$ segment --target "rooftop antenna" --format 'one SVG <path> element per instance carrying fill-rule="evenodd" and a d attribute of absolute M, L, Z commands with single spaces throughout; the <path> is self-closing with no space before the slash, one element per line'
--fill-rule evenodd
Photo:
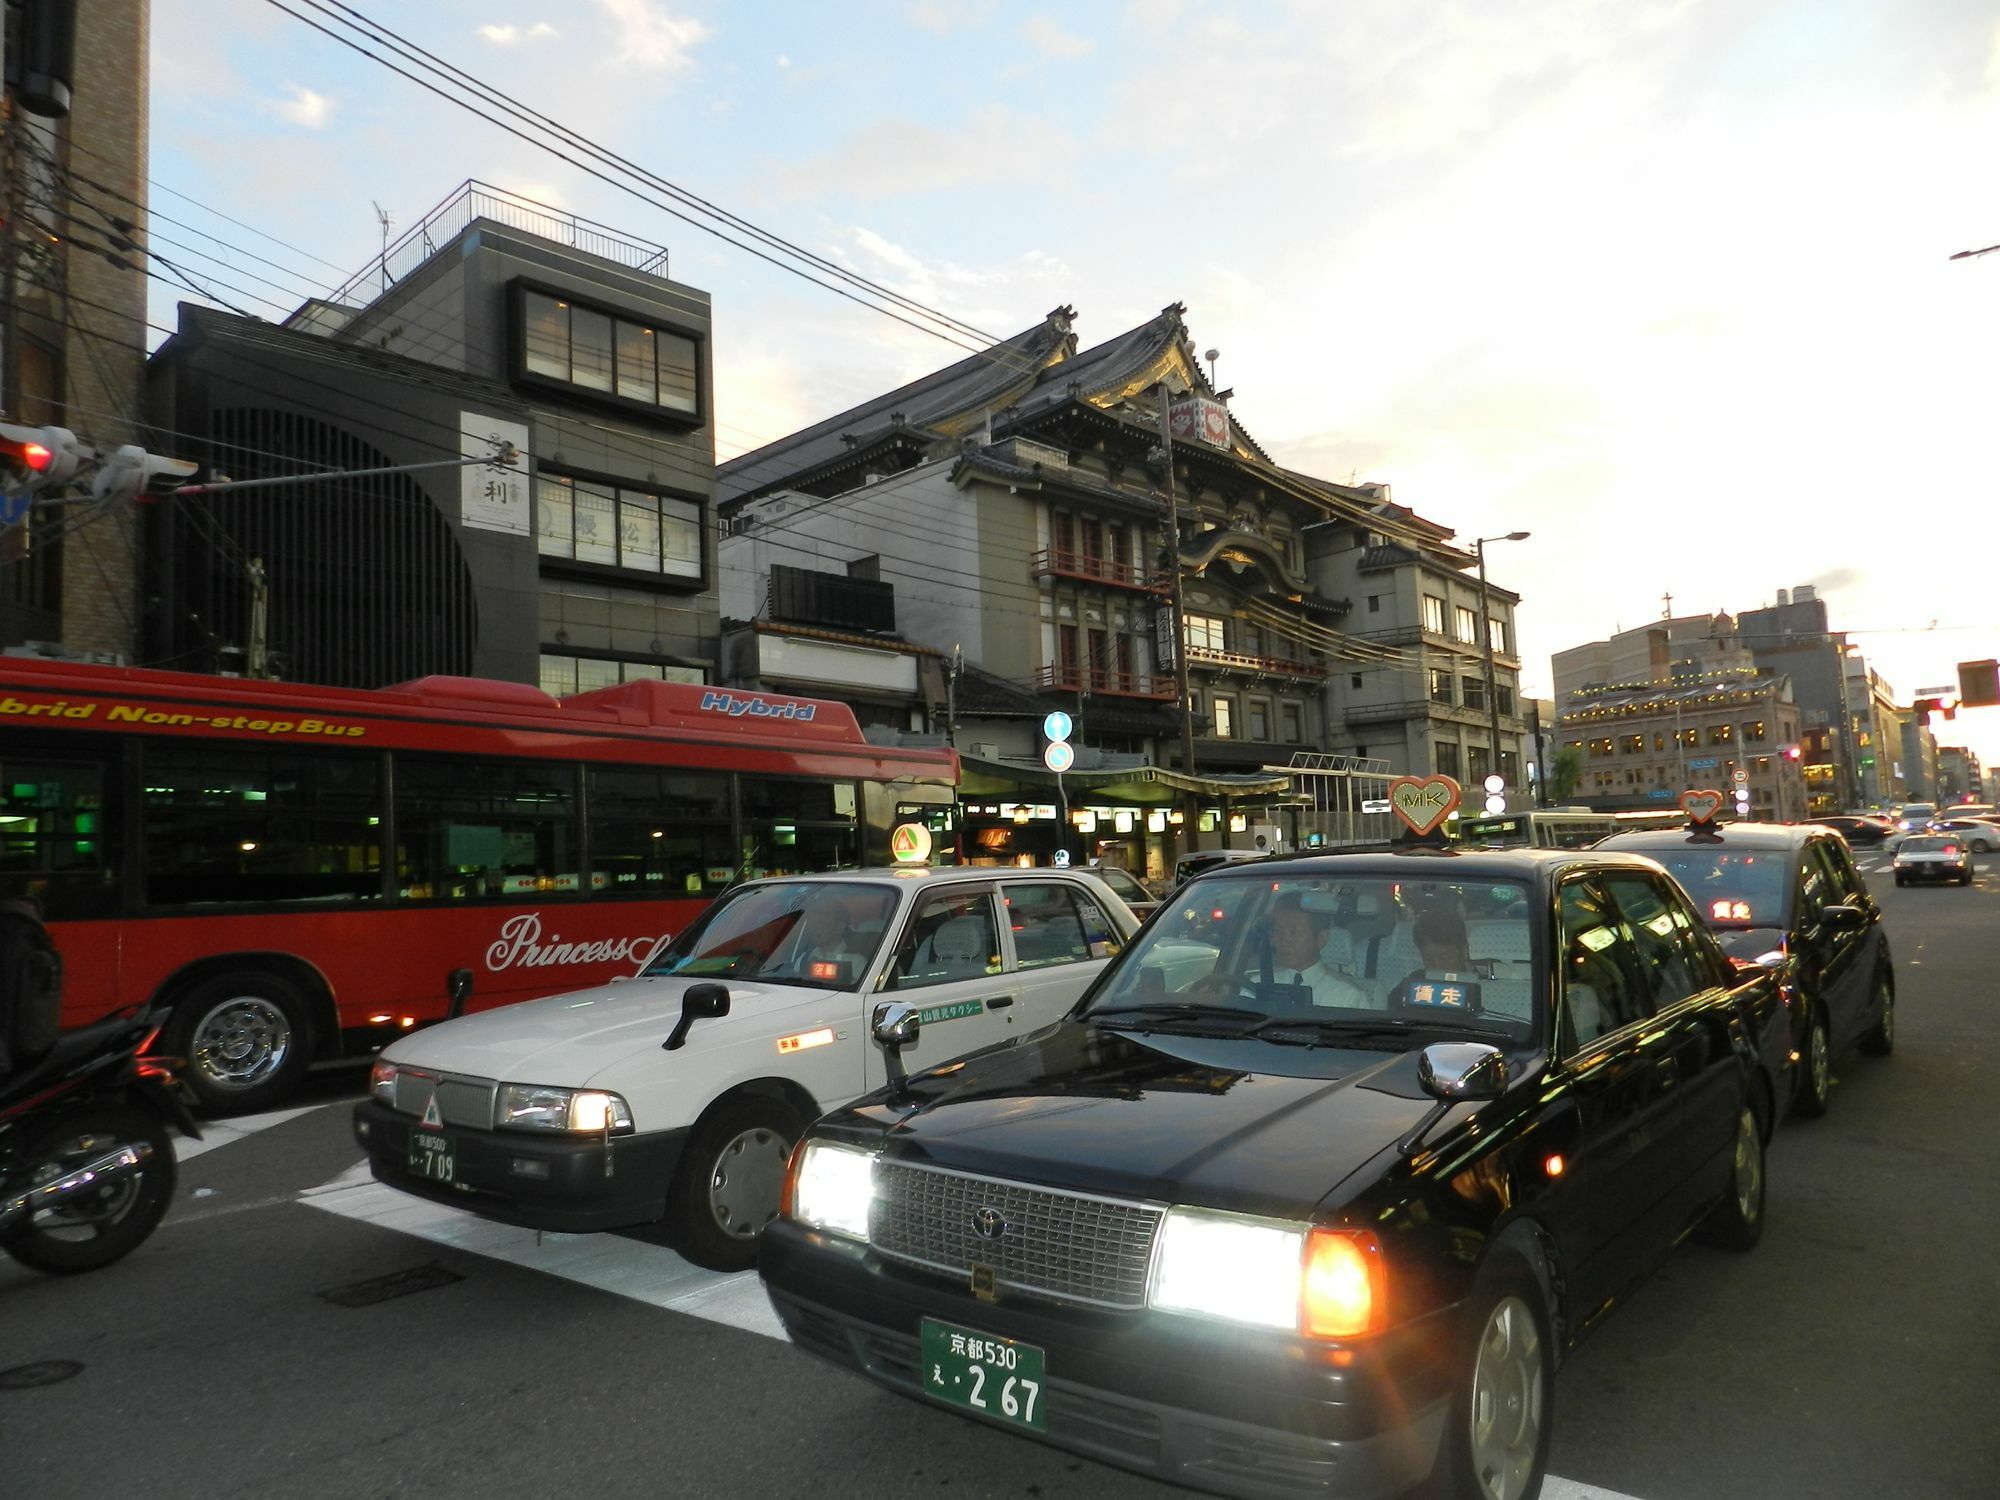
<path fill-rule="evenodd" d="M 1671 608 L 1673 599 L 1671 591 L 1662 594 L 1663 606 L 1662 618 L 1670 620 L 1672 616 Z"/>
<path fill-rule="evenodd" d="M 389 285 L 386 261 L 387 247 L 391 225 L 391 216 L 379 203 L 371 201 L 380 225 L 382 249 L 380 257 L 382 281 L 382 289 L 385 293 Z"/>
<path fill-rule="evenodd" d="M 1208 362 L 1211 388 L 1213 389 L 1216 383 L 1215 372 L 1216 363 L 1219 358 L 1219 349 L 1212 347 L 1204 351 L 1203 358 Z"/>

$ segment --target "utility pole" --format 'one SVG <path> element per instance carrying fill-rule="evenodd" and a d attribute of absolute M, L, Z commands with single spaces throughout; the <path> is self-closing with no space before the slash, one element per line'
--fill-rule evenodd
<path fill-rule="evenodd" d="M 946 721 L 948 745 L 955 749 L 956 721 L 956 688 L 963 666 L 962 645 L 955 644 L 946 676 Z"/>
<path fill-rule="evenodd" d="M 251 558 L 246 567 L 249 627 L 245 674 L 252 679 L 266 679 L 270 677 L 268 649 L 268 615 L 269 593 L 268 575 L 262 558 Z"/>
<path fill-rule="evenodd" d="M 1502 756 L 1496 682 L 1495 659 L 1484 548 L 1488 542 L 1526 540 L 1530 533 L 1518 531 L 1499 536 L 1476 539 L 1475 546 L 1478 562 L 1479 610 L 1478 628 L 1481 639 L 1491 747 L 1489 774 L 1502 774 L 1501 765 Z M 1525 776 L 1525 766 L 1516 773 Z"/>
<path fill-rule="evenodd" d="M 1195 774 L 1191 696 L 1185 637 L 1185 618 L 1179 513 L 1170 425 L 1169 396 L 1164 379 L 1157 385 L 1159 425 L 1162 446 L 1168 519 L 1172 627 L 1170 635 L 1174 656 L 1181 730 L 1181 745 L 1184 773 L 1192 780 Z M 1191 788 L 1183 793 L 1183 835 L 1185 852 L 1195 849 L 1199 822 L 1199 795 Z"/>

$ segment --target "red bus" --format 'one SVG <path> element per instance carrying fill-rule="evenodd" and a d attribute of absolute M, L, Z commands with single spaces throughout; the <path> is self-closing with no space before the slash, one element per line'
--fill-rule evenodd
<path fill-rule="evenodd" d="M 191 1080 L 211 1110 L 263 1108 L 291 1093 L 312 1062 L 368 1054 L 399 1032 L 465 1008 L 477 1009 L 631 976 L 723 887 L 745 877 L 889 863 L 893 827 L 923 821 L 948 845 L 958 767 L 953 751 L 873 745 L 843 704 L 645 679 L 555 699 L 525 684 L 437 676 L 383 690 L 356 690 L 0 657 L 0 895 L 38 898 L 66 967 L 63 1023 L 73 1026 L 149 998 L 175 1008 L 159 1050 L 189 1059 Z"/>

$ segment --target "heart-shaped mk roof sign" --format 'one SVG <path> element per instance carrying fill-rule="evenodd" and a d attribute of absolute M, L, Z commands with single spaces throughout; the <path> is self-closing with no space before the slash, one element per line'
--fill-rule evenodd
<path fill-rule="evenodd" d="M 1393 813 L 1417 835 L 1429 835 L 1439 828 L 1450 814 L 1460 805 L 1462 794 L 1459 784 L 1449 776 L 1435 775 L 1426 778 L 1398 777 L 1389 783 L 1388 796 Z"/>
<path fill-rule="evenodd" d="M 1692 824 L 1701 825 L 1712 823 L 1726 804 L 1727 799 L 1723 791 L 1710 789 L 1685 790 L 1679 797 L 1680 806 L 1687 813 Z"/>

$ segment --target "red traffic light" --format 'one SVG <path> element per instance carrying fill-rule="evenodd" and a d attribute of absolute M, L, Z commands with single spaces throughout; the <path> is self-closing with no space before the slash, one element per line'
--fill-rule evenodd
<path fill-rule="evenodd" d="M 54 452 L 46 445 L 37 441 L 0 441 L 0 450 L 17 465 L 38 474 L 47 472 L 54 460 Z"/>
<path fill-rule="evenodd" d="M 1801 759 L 1802 751 L 1799 745 L 1794 744 L 1785 746 L 1784 754 L 1787 759 L 1796 760 Z"/>

